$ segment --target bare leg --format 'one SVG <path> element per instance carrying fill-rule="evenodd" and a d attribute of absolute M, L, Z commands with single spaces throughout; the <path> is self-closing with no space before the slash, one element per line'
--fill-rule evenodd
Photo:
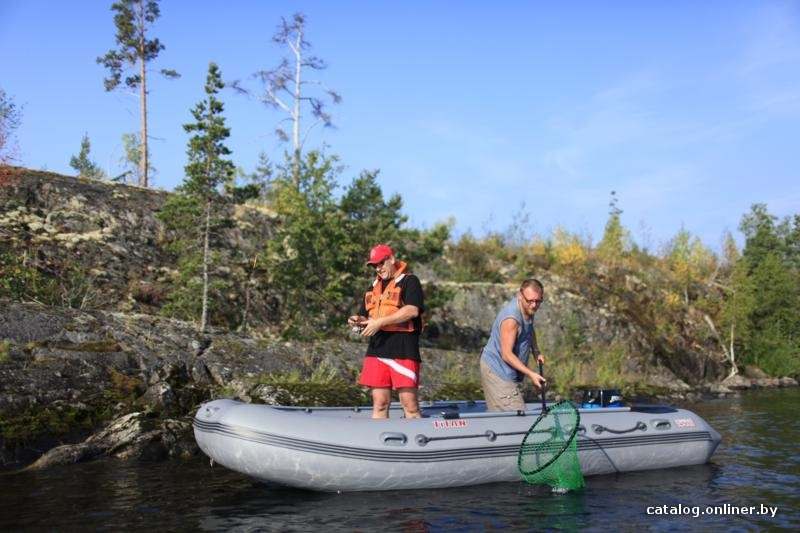
<path fill-rule="evenodd" d="M 372 419 L 382 419 L 389 418 L 389 413 L 388 413 L 391 400 L 391 388 L 372 388 L 371 391 L 373 403 L 373 410 Z"/>
<path fill-rule="evenodd" d="M 398 391 L 400 401 L 405 413 L 405 418 L 421 418 L 418 402 L 418 390 L 415 388 L 399 388 Z"/>

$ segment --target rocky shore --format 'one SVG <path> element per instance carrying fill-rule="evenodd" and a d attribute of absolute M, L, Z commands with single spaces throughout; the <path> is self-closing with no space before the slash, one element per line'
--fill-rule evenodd
<path fill-rule="evenodd" d="M 300 343 L 221 332 L 198 336 L 192 324 L 159 317 L 111 312 L 49 308 L 36 305 L 3 302 L 0 312 L 0 428 L 0 458 L 3 468 L 44 468 L 55 464 L 74 463 L 103 456 L 145 460 L 188 457 L 198 453 L 191 431 L 191 416 L 200 403 L 211 398 L 228 397 L 269 404 L 341 405 L 369 403 L 367 396 L 355 384 L 364 346 L 358 339 Z M 423 399 L 481 398 L 477 370 L 477 352 L 424 348 L 424 385 L 420 391 Z M 650 382 L 650 399 L 685 401 L 736 394 L 746 389 L 798 385 L 794 378 L 771 379 L 749 367 L 744 374 L 719 382 L 690 385 L 673 375 Z"/>

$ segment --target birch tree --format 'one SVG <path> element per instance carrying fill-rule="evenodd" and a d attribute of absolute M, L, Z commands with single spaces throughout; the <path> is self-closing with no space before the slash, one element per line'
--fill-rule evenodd
<path fill-rule="evenodd" d="M 287 54 L 274 69 L 257 71 L 254 75 L 263 85 L 263 91 L 257 96 L 265 105 L 282 112 L 285 116 L 278 124 L 275 133 L 282 142 L 290 142 L 292 153 L 292 175 L 295 188 L 300 186 L 300 168 L 303 147 L 310 131 L 319 124 L 329 128 L 333 125 L 331 116 L 327 109 L 327 103 L 337 104 L 341 102 L 341 96 L 318 80 L 308 78 L 309 72 L 327 69 L 327 64 L 320 58 L 310 54 L 311 45 L 306 39 L 306 17 L 301 13 L 295 13 L 290 20 L 283 19 L 272 39 L 274 43 L 286 47 Z M 233 86 L 240 91 L 250 94 L 236 82 Z M 310 113 L 311 123 L 306 125 L 306 110 Z"/>
<path fill-rule="evenodd" d="M 121 140 L 122 150 L 123 154 L 118 161 L 122 168 L 122 172 L 118 175 L 111 178 L 114 181 L 119 183 L 136 184 L 141 183 L 144 175 L 141 171 L 139 164 L 141 160 L 142 152 L 142 144 L 139 138 L 139 134 L 135 132 L 121 134 Z M 150 177 L 157 175 L 157 169 L 152 165 L 152 160 L 148 159 L 147 170 L 147 175 Z"/>
<path fill-rule="evenodd" d="M 138 90 L 140 103 L 140 139 L 142 146 L 139 163 L 140 185 L 145 187 L 149 185 L 149 161 L 147 99 L 149 93 L 147 83 L 148 63 L 152 62 L 165 47 L 157 38 L 147 39 L 149 30 L 160 15 L 158 0 L 121 0 L 112 4 L 111 10 L 115 12 L 114 21 L 116 28 L 116 42 L 118 47 L 97 58 L 97 62 L 108 69 L 109 75 L 104 81 L 105 91 L 111 91 L 117 89 L 123 81 L 123 74 L 127 74 L 124 80 L 125 86 L 132 90 Z M 180 76 L 175 70 L 161 68 L 160 73 L 171 80 Z"/>

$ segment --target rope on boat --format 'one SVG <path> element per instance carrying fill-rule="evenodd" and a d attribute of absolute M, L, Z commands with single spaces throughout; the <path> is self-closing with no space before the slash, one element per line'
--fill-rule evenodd
<path fill-rule="evenodd" d="M 420 446 L 425 446 L 428 442 L 437 441 L 461 439 L 478 438 L 482 437 L 485 438 L 491 442 L 495 441 L 497 437 L 504 436 L 525 435 L 528 431 L 506 432 L 499 433 L 489 430 L 484 433 L 465 435 L 442 436 L 438 437 L 429 437 L 423 434 L 419 434 L 415 436 L 415 442 Z"/>

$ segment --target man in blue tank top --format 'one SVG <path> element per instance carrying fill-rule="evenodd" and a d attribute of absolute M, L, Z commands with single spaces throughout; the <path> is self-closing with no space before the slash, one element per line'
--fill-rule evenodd
<path fill-rule="evenodd" d="M 538 389 L 546 383 L 542 376 L 528 367 L 529 354 L 532 353 L 540 361 L 544 361 L 537 344 L 533 321 L 535 313 L 543 302 L 544 290 L 540 281 L 530 278 L 523 282 L 517 295 L 503 306 L 494 321 L 489 339 L 482 352 L 480 364 L 482 386 L 489 411 L 504 411 L 525 410 L 525 404 L 522 393 L 522 381 L 526 375 Z"/>

